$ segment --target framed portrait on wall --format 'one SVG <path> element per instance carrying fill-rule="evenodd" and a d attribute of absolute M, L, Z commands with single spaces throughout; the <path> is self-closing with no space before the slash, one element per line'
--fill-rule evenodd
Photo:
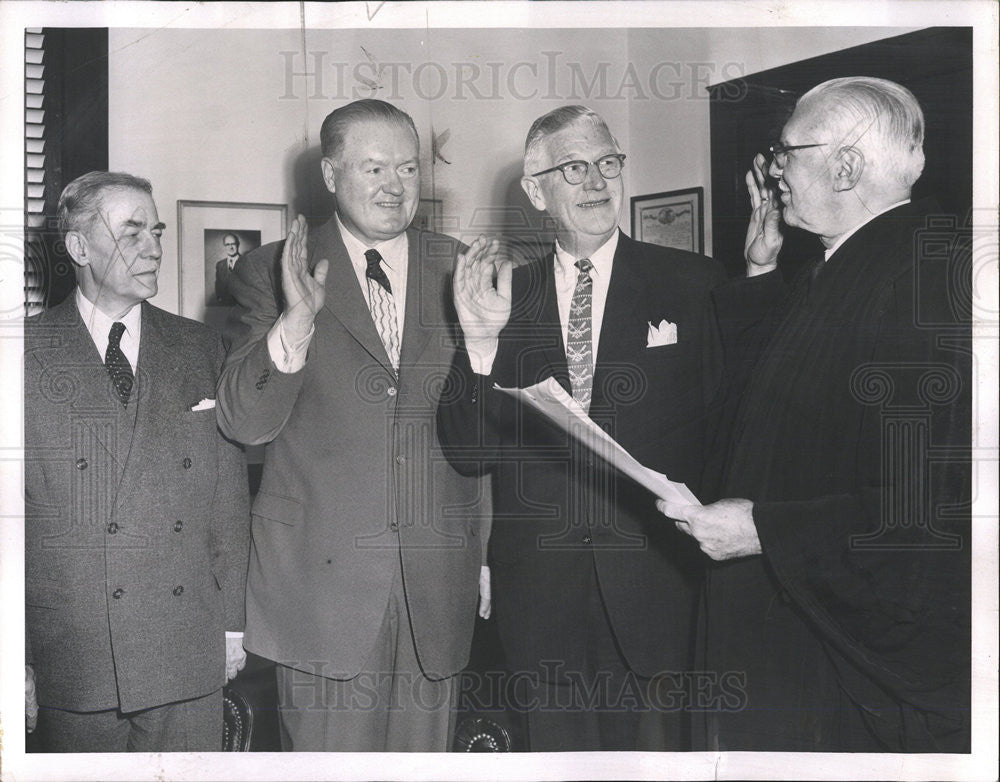
<path fill-rule="evenodd" d="M 631 197 L 631 223 L 632 237 L 636 240 L 673 248 L 699 253 L 703 252 L 704 242 L 703 203 L 703 187 L 688 188 L 647 195 Z"/>
<path fill-rule="evenodd" d="M 264 244 L 284 238 L 287 228 L 287 205 L 269 204 L 178 200 L 178 268 L 179 314 L 221 329 L 234 302 L 228 290 L 229 279 L 236 266 L 247 253 Z"/>

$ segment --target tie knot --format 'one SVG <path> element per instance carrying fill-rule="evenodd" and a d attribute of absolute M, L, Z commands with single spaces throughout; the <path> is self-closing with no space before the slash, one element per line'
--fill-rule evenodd
<path fill-rule="evenodd" d="M 382 260 L 383 260 L 381 255 L 376 249 L 370 249 L 365 252 L 365 256 L 368 266 L 368 271 L 371 272 L 378 267 Z"/>
<path fill-rule="evenodd" d="M 392 290 L 390 282 L 386 273 L 380 264 L 384 260 L 376 249 L 370 249 L 365 252 L 365 257 L 367 261 L 366 277 L 379 285 L 387 292 L 391 294 Z"/>
<path fill-rule="evenodd" d="M 120 342 L 125 330 L 125 325 L 121 322 L 114 322 L 111 327 L 109 334 L 109 344 L 116 346 L 120 346 Z"/>
<path fill-rule="evenodd" d="M 582 274 L 589 274 L 592 269 L 594 268 L 592 262 L 587 258 L 577 260 L 575 264 Z"/>

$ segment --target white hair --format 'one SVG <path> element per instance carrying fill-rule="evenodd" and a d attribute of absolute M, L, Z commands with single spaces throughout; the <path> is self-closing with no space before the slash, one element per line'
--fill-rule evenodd
<path fill-rule="evenodd" d="M 592 110 L 582 105 L 570 105 L 557 108 L 537 118 L 530 127 L 525 141 L 524 156 L 524 174 L 530 175 L 532 169 L 537 167 L 544 139 L 580 121 L 588 121 L 607 133 L 619 150 L 620 146 L 601 116 Z"/>
<path fill-rule="evenodd" d="M 922 110 L 914 95 L 906 88 L 892 81 L 871 77 L 845 77 L 827 81 L 811 89 L 799 99 L 796 107 L 814 103 L 820 113 L 815 124 L 833 124 L 843 129 L 843 143 L 869 153 L 865 165 L 873 166 L 878 180 L 909 189 L 919 177 L 924 168 L 924 118 Z"/>

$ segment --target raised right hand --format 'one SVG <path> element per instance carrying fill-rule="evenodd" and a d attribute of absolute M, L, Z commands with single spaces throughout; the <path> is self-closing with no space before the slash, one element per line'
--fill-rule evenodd
<path fill-rule="evenodd" d="M 751 200 L 752 212 L 745 242 L 745 257 L 747 264 L 747 276 L 753 276 L 769 272 L 777 267 L 777 259 L 783 240 L 780 228 L 781 206 L 779 195 L 766 181 L 766 171 L 767 161 L 764 155 L 759 153 L 755 156 L 751 170 L 746 173 L 746 183 Z"/>
<path fill-rule="evenodd" d="M 320 260 L 311 273 L 308 267 L 307 234 L 308 230 L 305 218 L 299 214 L 293 223 L 285 242 L 281 260 L 281 276 L 284 305 L 283 313 L 285 334 L 292 343 L 305 338 L 310 332 L 314 318 L 325 303 L 325 283 L 329 269 L 328 260 Z"/>
<path fill-rule="evenodd" d="M 511 285 L 513 266 L 511 260 L 500 260 L 498 239 L 489 240 L 484 236 L 479 236 L 464 253 L 458 255 L 453 280 L 453 293 L 457 312 L 467 345 L 474 343 L 482 344 L 495 340 L 509 319 L 511 308 Z"/>

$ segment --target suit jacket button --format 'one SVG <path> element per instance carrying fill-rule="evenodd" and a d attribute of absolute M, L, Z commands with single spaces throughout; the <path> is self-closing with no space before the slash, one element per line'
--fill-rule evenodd
<path fill-rule="evenodd" d="M 390 386 L 387 390 L 387 395 L 391 397 L 392 397 L 396 396 L 397 392 L 396 388 L 392 386 Z"/>
<path fill-rule="evenodd" d="M 395 457 L 395 461 L 400 465 L 405 464 L 407 458 L 403 455 L 398 455 Z"/>
<path fill-rule="evenodd" d="M 176 520 L 173 526 L 173 530 L 176 532 L 180 532 L 182 530 L 183 526 L 183 522 L 179 520 Z"/>
<path fill-rule="evenodd" d="M 79 470 L 83 470 L 87 469 L 88 465 L 88 460 L 84 458 L 80 458 L 76 460 L 76 468 Z"/>
<path fill-rule="evenodd" d="M 175 596 L 179 596 L 183 593 L 184 589 L 185 588 L 181 585 L 177 585 L 172 591 L 173 595 Z"/>
<path fill-rule="evenodd" d="M 116 588 L 112 594 L 112 597 L 117 600 L 121 598 L 124 593 L 124 589 L 119 587 L 120 588 Z"/>
<path fill-rule="evenodd" d="M 390 528 L 395 531 L 396 530 L 398 530 L 399 526 L 398 522 L 393 520 L 390 524 Z"/>
<path fill-rule="evenodd" d="M 592 540 L 591 536 L 587 535 L 586 537 L 585 535 L 582 541 L 585 544 L 591 544 Z"/>
<path fill-rule="evenodd" d="M 192 465 L 192 461 L 189 457 L 185 457 L 182 462 L 184 469 L 190 469 Z"/>
<path fill-rule="evenodd" d="M 119 525 L 115 522 L 112 522 L 107 525 L 106 531 L 107 529 L 108 534 L 116 534 L 119 529 Z"/>

